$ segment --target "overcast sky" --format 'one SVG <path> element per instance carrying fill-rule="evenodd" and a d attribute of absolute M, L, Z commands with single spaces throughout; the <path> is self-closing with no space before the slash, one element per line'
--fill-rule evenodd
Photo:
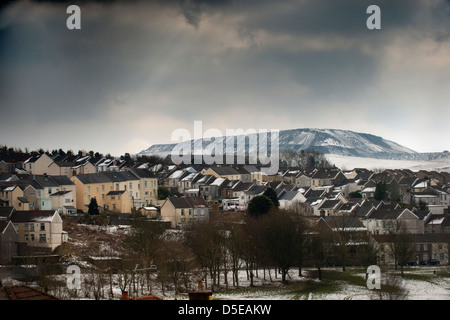
<path fill-rule="evenodd" d="M 154 144 L 171 142 L 171 134 L 175 129 L 184 128 L 192 132 L 194 121 L 203 120 L 203 129 L 250 129 L 334 128 L 374 134 L 420 152 L 437 152 L 450 149 L 450 2 L 442 0 L 364 1 L 309 0 L 287 1 L 260 0 L 230 1 L 96 1 L 77 2 L 81 9 L 81 30 L 68 30 L 66 7 L 78 1 L 14 1 L 0 10 L 0 144 L 24 148 L 91 150 L 118 155 L 138 152 Z M 366 7 L 376 3 L 381 9 L 381 30 L 368 30 Z"/>

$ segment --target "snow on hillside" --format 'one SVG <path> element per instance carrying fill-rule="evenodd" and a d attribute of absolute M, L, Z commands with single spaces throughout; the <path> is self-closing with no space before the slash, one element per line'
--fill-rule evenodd
<path fill-rule="evenodd" d="M 442 153 L 428 154 L 424 154 L 418 153 L 408 148 L 378 136 L 346 130 L 330 129 L 292 129 L 292 130 L 279 130 L 279 150 L 291 150 L 298 151 L 310 149 L 317 151 L 324 154 L 331 154 L 343 156 L 383 159 L 408 160 L 426 160 L 439 158 Z M 253 139 L 254 135 L 248 135 L 244 146 L 240 143 L 236 136 L 225 137 L 224 142 L 224 146 L 230 141 L 235 141 L 235 153 L 240 154 L 259 151 L 258 146 L 253 145 L 249 142 Z M 157 155 L 165 157 L 170 154 L 172 150 L 177 144 L 160 144 L 154 145 L 140 152 L 141 155 Z M 194 140 L 182 142 L 186 146 L 191 145 L 191 150 L 196 153 Z M 203 140 L 203 149 L 210 144 L 211 140 Z M 267 142 L 271 143 L 269 137 Z"/>
<path fill-rule="evenodd" d="M 379 169 L 409 169 L 415 172 L 421 170 L 450 172 L 450 159 L 449 157 L 429 161 L 419 160 L 403 160 L 381 159 L 357 157 L 345 156 L 333 154 L 326 154 L 325 156 L 330 163 L 335 165 L 342 170 L 347 169 L 347 170 L 355 168 L 365 168 L 370 170 Z"/>

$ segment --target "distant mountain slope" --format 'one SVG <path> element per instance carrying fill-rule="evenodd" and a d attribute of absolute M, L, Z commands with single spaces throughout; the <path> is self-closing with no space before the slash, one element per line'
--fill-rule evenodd
<path fill-rule="evenodd" d="M 419 153 L 396 143 L 378 136 L 346 130 L 332 129 L 292 129 L 292 130 L 279 130 L 279 151 L 290 150 L 298 151 L 311 149 L 319 152 L 323 154 L 332 154 L 344 156 L 383 159 L 412 160 L 431 160 L 441 157 L 443 153 Z M 139 155 L 154 155 L 165 156 L 171 153 L 176 144 L 159 144 L 151 146 L 147 149 L 140 152 Z M 245 149 L 241 146 L 238 146 L 235 138 L 235 151 L 238 155 L 249 151 L 248 139 L 246 140 Z M 184 142 L 186 147 L 190 143 L 193 151 L 194 149 L 194 140 Z M 203 141 L 203 148 L 209 145 L 211 141 Z M 257 150 L 258 146 L 250 147 L 250 152 Z M 224 139 L 230 139 L 236 137 L 227 137 Z"/>

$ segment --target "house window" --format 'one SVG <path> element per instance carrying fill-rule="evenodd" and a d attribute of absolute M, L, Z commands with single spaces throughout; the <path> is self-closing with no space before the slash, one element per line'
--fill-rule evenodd
<path fill-rule="evenodd" d="M 103 192 L 105 190 L 105 186 L 103 185 L 101 187 Z"/>
<path fill-rule="evenodd" d="M 129 185 L 130 191 L 132 188 L 132 183 L 130 181 Z"/>
<path fill-rule="evenodd" d="M 87 192 L 90 193 L 90 186 L 87 187 Z"/>
<path fill-rule="evenodd" d="M 28 231 L 28 224 L 25 224 L 24 226 L 24 230 L 27 231 Z"/>
<path fill-rule="evenodd" d="M 39 234 L 39 242 L 44 243 L 46 242 L 46 234 Z"/>
<path fill-rule="evenodd" d="M 88 196 L 87 199 L 88 197 L 88 202 L 90 202 L 91 198 L 89 194 Z"/>
<path fill-rule="evenodd" d="M 35 240 L 34 234 L 31 234 L 30 237 L 30 241 L 32 242 L 36 241 Z"/>
<path fill-rule="evenodd" d="M 29 227 L 30 227 L 30 231 L 34 231 L 34 224 L 30 224 Z"/>
<path fill-rule="evenodd" d="M 184 216 L 184 209 L 181 209 L 181 215 Z"/>
<path fill-rule="evenodd" d="M 189 209 L 189 216 L 193 215 L 192 214 L 192 209 Z"/>
<path fill-rule="evenodd" d="M 65 203 L 70 203 L 71 202 L 70 199 L 66 198 L 65 201 Z"/>
<path fill-rule="evenodd" d="M 45 225 L 46 224 L 42 223 L 40 225 L 40 231 L 45 231 Z"/>

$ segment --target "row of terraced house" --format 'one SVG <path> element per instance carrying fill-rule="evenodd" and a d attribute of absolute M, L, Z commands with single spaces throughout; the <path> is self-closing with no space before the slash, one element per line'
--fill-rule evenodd
<path fill-rule="evenodd" d="M 337 230 L 336 223 L 342 226 L 342 221 L 352 221 L 349 230 L 368 233 L 376 244 L 378 251 L 377 259 L 380 264 L 393 264 L 395 259 L 392 250 L 392 227 L 402 226 L 413 238 L 415 250 L 411 258 L 412 263 L 421 264 L 433 260 L 445 264 L 449 263 L 450 220 L 448 213 L 450 202 L 450 174 L 445 172 L 431 172 L 425 171 L 413 172 L 409 170 L 387 170 L 376 172 L 362 168 L 350 170 L 342 170 L 335 168 L 317 168 L 309 170 L 298 168 L 285 168 L 274 174 L 268 174 L 265 169 L 254 166 L 173 166 L 160 183 L 179 196 L 171 202 L 171 206 L 177 206 L 180 197 L 197 199 L 201 198 L 217 205 L 225 212 L 245 211 L 249 202 L 255 197 L 262 194 L 269 188 L 275 189 L 281 209 L 295 210 L 300 204 L 309 213 L 309 217 L 316 223 L 328 226 L 330 230 Z M 190 222 L 179 204 L 178 216 L 171 216 L 172 226 L 182 228 Z M 382 200 L 374 199 L 377 185 L 380 181 L 384 183 L 386 191 Z M 348 251 L 357 251 L 356 246 Z M 353 219 L 347 220 L 350 215 Z"/>
<path fill-rule="evenodd" d="M 158 165 L 149 169 L 146 164 L 130 167 L 122 160 L 81 156 L 66 158 L 42 154 L 23 160 L 22 164 L 13 166 L 15 172 L 0 174 L 0 206 L 12 208 L 17 212 L 22 212 L 32 216 L 33 211 L 52 212 L 56 216 L 87 211 L 90 201 L 95 198 L 102 212 L 129 213 L 134 210 L 150 210 L 163 220 L 170 221 L 172 228 L 183 228 L 198 220 L 208 220 L 211 205 L 216 205 L 223 212 L 245 211 L 248 204 L 254 197 L 262 194 L 269 188 L 274 189 L 277 194 L 281 209 L 293 209 L 300 204 L 304 206 L 316 222 L 330 223 L 330 218 L 351 215 L 357 218 L 357 230 L 365 230 L 376 240 L 380 248 L 386 246 L 389 240 L 386 225 L 401 222 L 416 238 L 421 254 L 414 259 L 419 262 L 436 257 L 448 264 L 448 236 L 450 232 L 450 221 L 448 216 L 450 185 L 450 174 L 443 172 L 436 172 L 401 170 L 386 170 L 382 172 L 375 172 L 362 168 L 350 170 L 342 170 L 335 168 L 318 168 L 307 170 L 299 168 L 282 168 L 277 174 L 269 174 L 264 167 L 249 165 L 222 166 L 190 165 L 166 166 Z M 383 200 L 374 200 L 378 181 L 383 181 L 386 191 Z M 172 193 L 169 198 L 158 200 L 158 186 L 166 187 Z M 380 250 L 379 261 L 390 262 L 390 252 Z M 44 240 L 44 235 L 35 234 L 32 241 Z M 25 230 L 25 226 L 19 229 L 16 223 L 16 230 Z M 58 237 L 64 240 L 64 233 Z"/>

